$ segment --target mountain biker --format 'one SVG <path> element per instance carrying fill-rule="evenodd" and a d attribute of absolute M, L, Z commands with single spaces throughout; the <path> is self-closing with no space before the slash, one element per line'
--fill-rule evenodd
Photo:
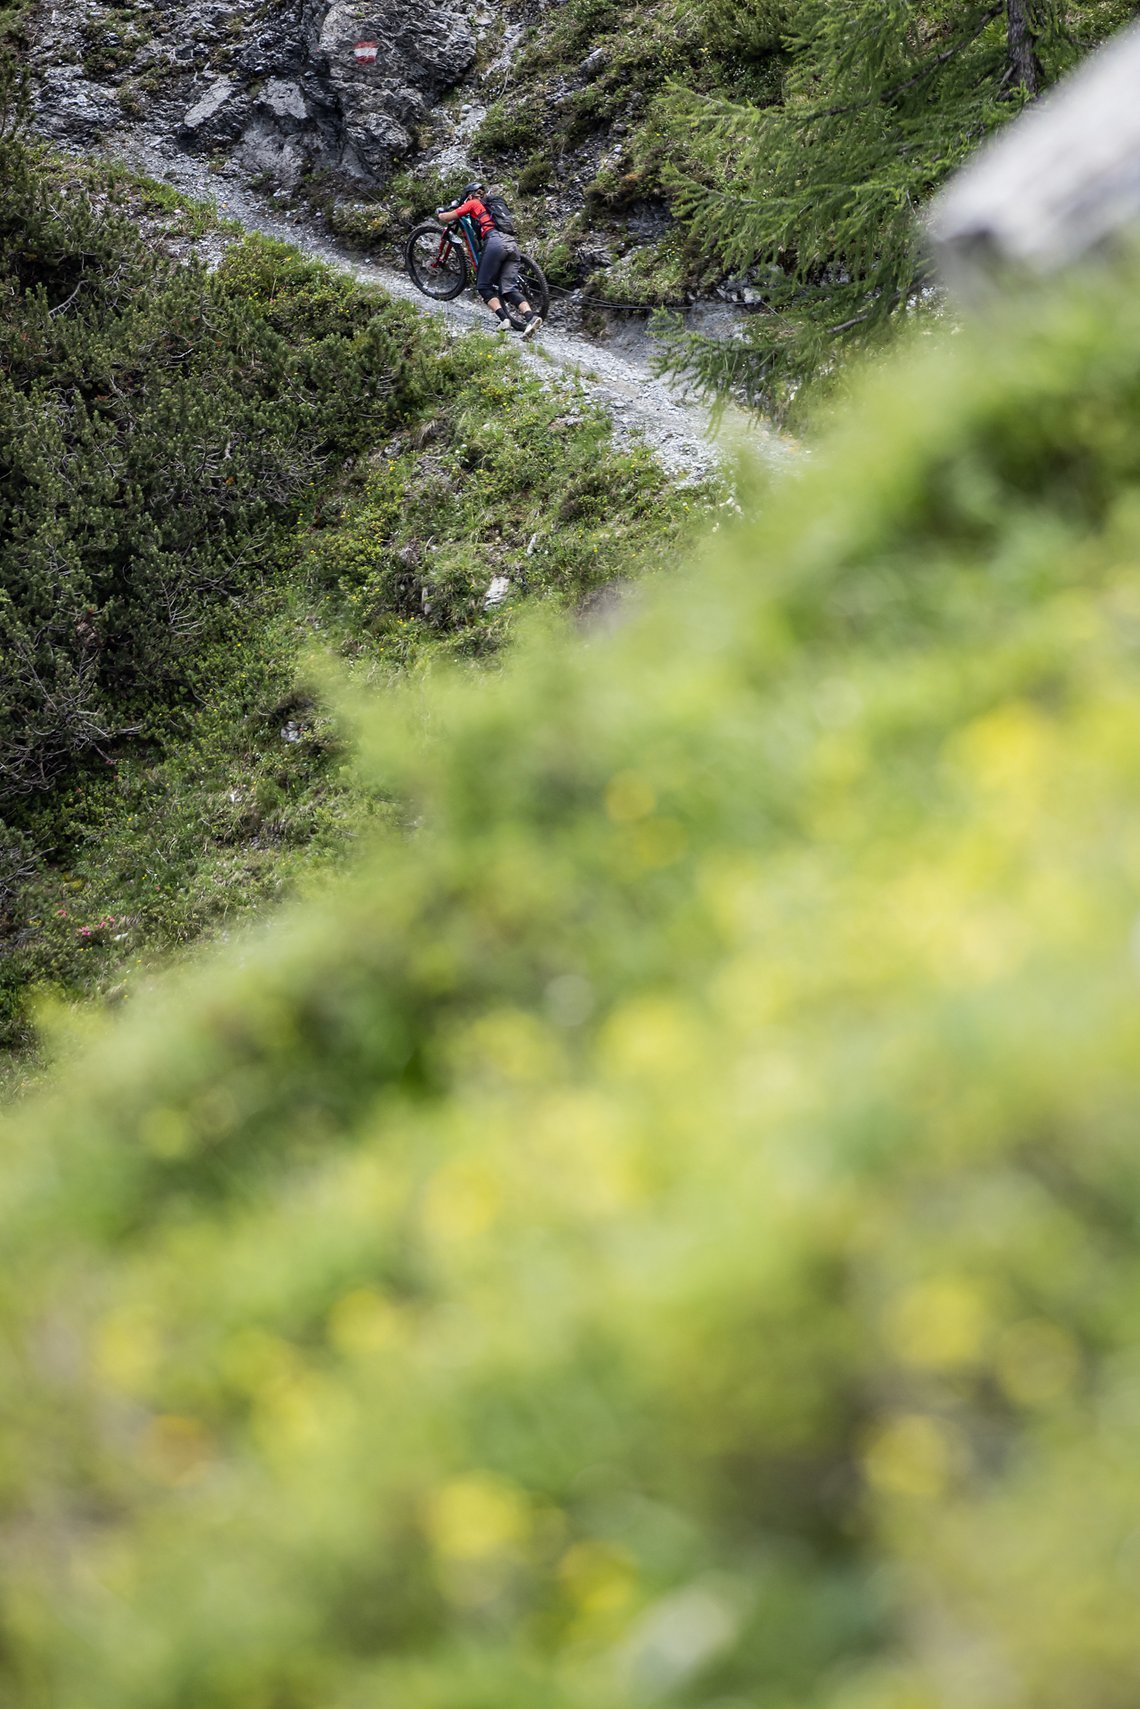
<path fill-rule="evenodd" d="M 499 228 L 486 200 L 487 192 L 482 184 L 473 181 L 464 188 L 462 202 L 451 210 L 437 210 L 437 216 L 443 223 L 452 223 L 465 216 L 470 217 L 479 233 L 482 247 L 476 283 L 477 291 L 497 320 L 499 333 L 510 333 L 515 324 L 503 303 L 511 303 L 523 318 L 522 337 L 528 340 L 542 327 L 543 321 L 526 300 L 520 289 L 519 264 L 521 253 L 513 233 Z M 500 198 L 489 198 L 500 203 L 501 215 L 507 211 Z"/>

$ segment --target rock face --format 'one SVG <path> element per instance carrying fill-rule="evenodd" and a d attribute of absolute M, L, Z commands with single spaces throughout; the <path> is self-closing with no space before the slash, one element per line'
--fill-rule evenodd
<path fill-rule="evenodd" d="M 344 116 L 346 146 L 370 175 L 380 177 L 413 145 L 413 129 L 443 92 L 458 82 L 472 65 L 477 47 L 471 26 L 452 5 L 435 0 L 381 0 L 361 5 L 358 0 L 334 0 L 320 28 L 319 49 Z M 353 45 L 360 40 L 378 43 L 375 62 L 358 62 Z"/>
<path fill-rule="evenodd" d="M 226 155 L 265 183 L 292 189 L 305 168 L 321 168 L 380 183 L 413 145 L 415 128 L 444 93 L 464 76 L 475 58 L 476 40 L 462 0 L 307 0 L 268 6 L 219 0 L 156 0 L 128 11 L 96 0 L 74 0 L 67 8 L 42 2 L 34 24 L 38 128 L 71 146 L 110 146 L 144 114 L 148 131 L 163 130 L 188 151 Z M 375 60 L 358 60 L 354 45 L 367 40 L 378 44 Z"/>

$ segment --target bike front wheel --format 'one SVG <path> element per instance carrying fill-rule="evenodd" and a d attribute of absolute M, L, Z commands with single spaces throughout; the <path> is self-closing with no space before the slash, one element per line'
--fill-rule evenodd
<path fill-rule="evenodd" d="M 437 300 L 450 300 L 460 295 L 468 282 L 469 270 L 467 259 L 458 245 L 449 239 L 443 227 L 433 222 L 425 222 L 412 231 L 405 246 L 405 260 L 408 273 L 416 286 L 424 295 Z"/>
<path fill-rule="evenodd" d="M 537 262 L 530 255 L 522 254 L 519 263 L 519 287 L 525 299 L 534 311 L 544 319 L 548 316 L 550 304 L 550 290 L 545 276 Z"/>

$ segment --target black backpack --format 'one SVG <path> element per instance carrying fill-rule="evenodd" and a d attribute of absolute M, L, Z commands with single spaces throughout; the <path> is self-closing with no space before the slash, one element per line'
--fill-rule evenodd
<path fill-rule="evenodd" d="M 491 194 L 484 199 L 484 205 L 494 224 L 496 230 L 508 236 L 517 236 L 516 228 L 508 206 L 502 196 Z"/>

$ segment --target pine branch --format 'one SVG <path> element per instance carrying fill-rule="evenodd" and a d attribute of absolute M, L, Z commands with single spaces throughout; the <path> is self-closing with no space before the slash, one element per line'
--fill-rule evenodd
<path fill-rule="evenodd" d="M 887 89 L 878 92 L 862 100 L 833 106 L 797 116 L 802 124 L 813 124 L 828 118 L 842 117 L 878 106 L 887 106 L 908 91 L 928 81 L 944 66 L 957 57 L 976 40 L 1004 9 L 1005 0 L 1001 0 L 982 13 L 973 29 L 909 77 Z"/>

